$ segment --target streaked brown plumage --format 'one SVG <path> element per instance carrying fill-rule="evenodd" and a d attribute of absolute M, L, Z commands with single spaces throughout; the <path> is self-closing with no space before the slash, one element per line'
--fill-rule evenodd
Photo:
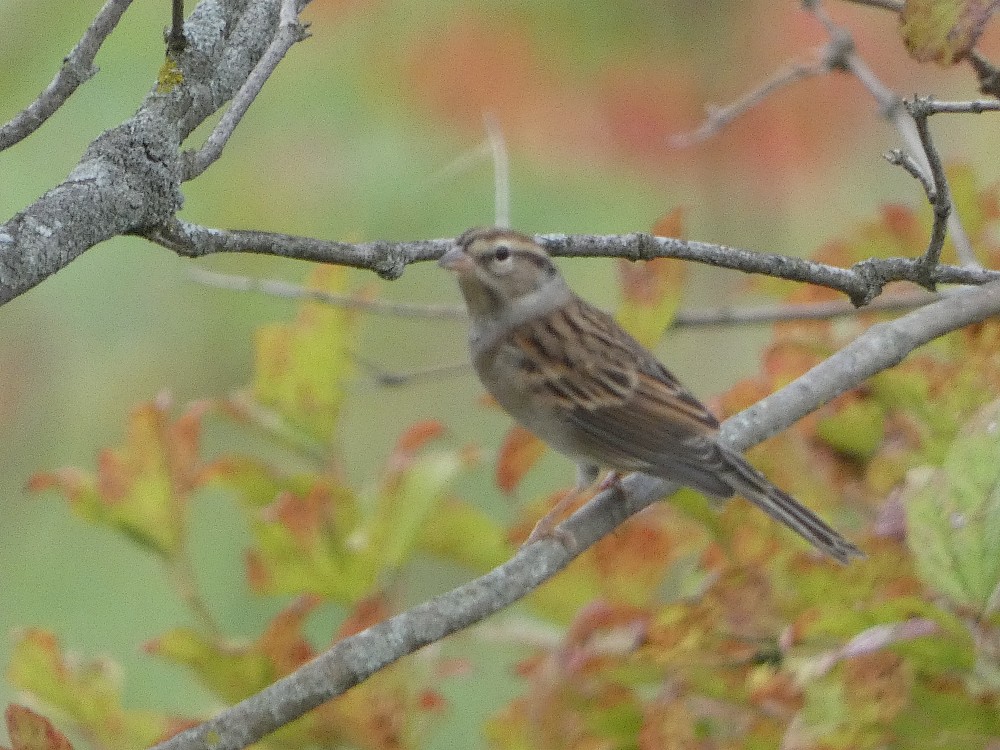
<path fill-rule="evenodd" d="M 484 385 L 505 410 L 553 448 L 577 461 L 581 486 L 592 482 L 601 467 L 620 472 L 637 471 L 684 484 L 715 497 L 742 495 L 842 564 L 863 554 L 817 516 L 775 485 L 718 439 L 719 422 L 651 353 L 608 316 L 573 294 L 543 248 L 526 235 L 498 228 L 470 229 L 439 262 L 456 273 L 472 319 L 470 345 L 474 366 Z M 542 521 L 547 532 L 554 519 Z"/>

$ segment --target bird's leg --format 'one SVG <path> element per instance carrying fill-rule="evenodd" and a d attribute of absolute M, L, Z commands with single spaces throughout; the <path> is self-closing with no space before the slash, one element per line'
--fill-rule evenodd
<path fill-rule="evenodd" d="M 561 516 L 595 481 L 599 473 L 599 467 L 579 463 L 577 467 L 577 479 L 575 487 L 564 495 L 534 527 L 524 544 L 526 546 L 540 539 L 552 536 L 556 537 L 567 547 L 571 546 L 576 542 L 571 533 L 556 528 Z M 601 487 L 603 490 L 605 482 Z"/>
<path fill-rule="evenodd" d="M 617 471 L 611 471 L 598 486 L 595 492 L 596 495 L 606 490 L 613 489 L 617 493 L 624 495 L 625 491 L 624 487 L 621 484 L 622 474 Z"/>

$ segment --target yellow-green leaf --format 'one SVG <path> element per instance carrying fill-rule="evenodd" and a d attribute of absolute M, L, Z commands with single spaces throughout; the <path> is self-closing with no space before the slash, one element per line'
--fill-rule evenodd
<path fill-rule="evenodd" d="M 299 431 L 320 444 L 326 445 L 333 436 L 345 394 L 345 384 L 353 376 L 355 368 L 350 353 L 353 341 L 355 314 L 351 311 L 312 301 L 303 304 L 292 323 L 267 325 L 257 331 L 254 388 L 254 396 L 261 405 L 277 413 L 292 430 Z M 343 292 L 348 272 L 343 267 L 319 266 L 313 274 L 309 287 L 332 292 Z"/>
<path fill-rule="evenodd" d="M 975 45 L 996 5 L 995 0 L 907 0 L 901 15 L 902 29 L 905 44 L 911 56 L 921 62 L 934 61 L 942 65 L 951 65 L 962 59 Z"/>
<path fill-rule="evenodd" d="M 986 407 L 958 434 L 941 468 L 911 471 L 904 499 L 907 516 L 908 542 L 921 576 L 926 582 L 958 605 L 985 615 L 1000 610 L 1000 557 L 997 553 L 1000 526 L 1000 400 Z"/>
<path fill-rule="evenodd" d="M 63 712 L 94 738 L 97 746 L 111 750 L 128 750 L 148 746 L 168 733 L 170 726 L 168 719 L 149 712 L 125 710 L 121 704 L 120 686 L 116 668 L 106 661 L 89 661 L 69 660 L 63 655 L 56 637 L 47 631 L 32 629 L 24 633 L 13 649 L 7 675 L 15 686 L 31 693 L 41 701 Z"/>

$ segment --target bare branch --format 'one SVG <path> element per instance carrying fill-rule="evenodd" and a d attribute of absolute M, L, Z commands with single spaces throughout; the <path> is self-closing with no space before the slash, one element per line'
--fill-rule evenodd
<path fill-rule="evenodd" d="M 882 156 L 890 163 L 901 167 L 914 178 L 920 182 L 929 200 L 933 203 L 936 196 L 936 191 L 934 186 L 927 175 L 913 157 L 899 149 L 893 149 Z"/>
<path fill-rule="evenodd" d="M 65 103 L 76 89 L 99 71 L 92 64 L 100 47 L 116 26 L 132 0 L 107 0 L 82 37 L 63 61 L 63 65 L 52 81 L 32 103 L 0 128 L 0 151 L 4 150 L 31 134 Z"/>
<path fill-rule="evenodd" d="M 442 365 L 434 365 L 419 369 L 404 372 L 390 371 L 371 361 L 357 358 L 358 363 L 379 386 L 389 388 L 396 388 L 414 385 L 417 381 L 464 374 L 468 373 L 471 367 L 471 361 Z"/>
<path fill-rule="evenodd" d="M 275 279 L 258 279 L 246 276 L 226 274 L 199 268 L 191 268 L 188 273 L 192 280 L 205 285 L 237 291 L 257 292 L 273 296 L 296 299 L 311 299 L 337 307 L 377 314 L 416 318 L 447 319 L 467 319 L 465 305 L 436 305 L 388 301 L 377 299 L 370 299 L 350 294 L 337 294 Z"/>
<path fill-rule="evenodd" d="M 185 731 L 156 746 L 156 750 L 235 750 L 249 745 L 319 705 L 339 695 L 395 661 L 491 615 L 528 594 L 568 565 L 574 558 L 633 514 L 677 489 L 678 485 L 635 473 L 622 480 L 623 493 L 617 488 L 600 493 L 558 527 L 568 534 L 546 538 L 522 548 L 511 560 L 482 576 L 341 641 L 301 668 L 201 725 Z M 784 388 L 725 422 L 722 435 L 733 447 L 743 450 L 781 431 L 805 415 L 876 374 L 898 363 L 917 347 L 945 333 L 1000 314 L 1000 283 L 994 283 L 935 302 L 889 323 L 875 325 L 849 345 Z"/>
<path fill-rule="evenodd" d="M 921 293 L 902 296 L 879 297 L 864 307 L 857 307 L 847 301 L 836 300 L 823 302 L 796 304 L 764 305 L 753 307 L 721 307 L 698 310 L 680 310 L 670 325 L 674 328 L 697 327 L 719 325 L 769 324 L 778 322 L 822 320 L 880 312 L 896 312 L 909 310 L 936 301 L 940 295 Z"/>
<path fill-rule="evenodd" d="M 990 111 L 1000 111 L 1000 100 L 995 99 L 960 101 L 939 101 L 925 98 L 923 108 L 927 115 L 942 113 L 978 114 Z"/>
<path fill-rule="evenodd" d="M 297 259 L 337 264 L 370 270 L 389 280 L 399 278 L 409 263 L 438 259 L 451 245 L 453 241 L 444 239 L 397 243 L 382 241 L 357 244 L 334 242 L 283 234 L 245 230 L 222 230 L 208 228 L 173 218 L 166 222 L 143 232 L 141 236 L 185 256 L 198 257 L 221 252 L 242 252 L 266 254 Z"/>
<path fill-rule="evenodd" d="M 732 103 L 722 106 L 708 105 L 707 110 L 707 117 L 695 130 L 671 136 L 668 142 L 674 148 L 687 148 L 707 140 L 777 91 L 803 79 L 827 73 L 829 69 L 825 60 L 811 63 L 791 63 L 783 70 L 777 72 L 757 88 L 748 92 Z"/>
<path fill-rule="evenodd" d="M 928 275 L 924 285 L 929 289 L 934 290 L 933 282 L 930 278 L 930 272 L 939 262 L 947 230 L 947 221 L 952 209 L 951 194 L 942 163 L 930 133 L 927 118 L 928 114 L 923 107 L 923 99 L 916 98 L 911 102 L 907 102 L 906 106 L 916 125 L 923 149 L 928 161 L 933 180 L 934 190 L 928 192 L 927 196 L 933 208 L 934 218 L 928 246 L 921 261 Z"/>
<path fill-rule="evenodd" d="M 184 34 L 183 27 L 183 0 L 171 0 L 171 25 L 166 38 L 167 46 L 169 52 L 174 53 L 182 52 L 187 46 L 187 40 Z"/>
<path fill-rule="evenodd" d="M 798 258 L 693 241 L 636 233 L 625 235 L 540 235 L 535 238 L 554 256 L 622 257 L 634 260 L 648 260 L 661 257 L 682 259 L 735 270 L 818 285 L 845 293 L 857 307 L 868 304 L 879 295 L 886 284 L 895 281 L 922 283 L 928 277 L 919 259 L 901 258 L 869 259 L 847 269 Z M 142 236 L 182 255 L 198 257 L 220 252 L 252 252 L 336 264 L 371 270 L 389 280 L 398 278 L 410 263 L 437 259 L 452 246 L 453 239 L 440 239 L 399 242 L 378 241 L 354 244 L 256 231 L 210 229 L 175 219 L 142 232 Z M 932 283 L 979 285 L 1000 278 L 1000 271 L 940 265 L 929 274 Z"/>
<path fill-rule="evenodd" d="M 872 95 L 883 114 L 900 134 L 910 152 L 917 155 L 921 169 L 926 175 L 931 173 L 930 155 L 926 153 L 923 140 L 916 128 L 912 118 L 904 114 L 903 100 L 883 82 L 857 53 L 852 44 L 844 59 L 844 69 L 852 73 Z M 949 211 L 946 226 L 950 231 L 959 261 L 966 266 L 975 267 L 979 265 L 959 216 L 952 205 L 949 194 Z M 839 26 L 828 16 L 818 0 L 813 0 L 806 5 L 824 27 L 833 40 L 850 35 L 847 30 Z"/>
<path fill-rule="evenodd" d="M 227 142 L 263 86 L 291 47 L 308 36 L 307 27 L 298 22 L 297 0 L 282 0 L 279 29 L 268 48 L 233 99 L 229 107 L 201 148 L 197 152 L 186 151 L 183 156 L 183 180 L 188 181 L 198 176 L 219 158 Z"/>
<path fill-rule="evenodd" d="M 59 270 L 92 246 L 117 235 L 145 233 L 148 229 L 169 222 L 181 205 L 179 144 L 210 115 L 231 98 L 252 71 L 278 31 L 280 0 L 231 1 L 201 0 L 185 24 L 186 50 L 171 57 L 177 71 L 176 80 L 164 81 L 149 94 L 133 117 L 92 141 L 81 160 L 65 180 L 0 227 L 0 304 L 7 302 Z M 309 0 L 297 0 L 299 9 Z"/>
<path fill-rule="evenodd" d="M 896 12 L 902 12 L 904 5 L 903 0 L 847 0 L 856 4 L 879 8 Z"/>
<path fill-rule="evenodd" d="M 827 673 L 840 662 L 860 656 L 871 654 L 892 646 L 898 643 L 932 635 L 940 632 L 940 626 L 934 621 L 926 618 L 914 617 L 904 621 L 873 626 L 863 631 L 842 646 L 821 655 L 813 666 L 813 672 L 817 677 Z"/>
<path fill-rule="evenodd" d="M 812 303 L 767 305 L 744 307 L 719 307 L 696 310 L 679 310 L 669 325 L 673 328 L 696 327 L 702 326 L 759 324 L 800 320 L 822 320 L 875 312 L 892 312 L 909 310 L 937 300 L 941 297 L 936 294 L 920 293 L 877 298 L 864 307 L 857 307 L 847 301 L 836 300 Z M 467 320 L 466 305 L 427 304 L 399 302 L 365 298 L 349 294 L 337 294 L 275 279 L 260 279 L 242 275 L 228 274 L 194 267 L 188 272 L 193 281 L 209 286 L 243 292 L 256 292 L 273 296 L 294 299 L 311 299 L 342 308 L 355 309 L 372 314 L 416 318 Z M 394 384 L 404 384 L 410 376 L 405 373 L 387 373 L 387 378 Z"/>

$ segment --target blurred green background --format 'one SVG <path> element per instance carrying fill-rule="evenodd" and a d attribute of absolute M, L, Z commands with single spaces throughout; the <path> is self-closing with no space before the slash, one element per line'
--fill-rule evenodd
<path fill-rule="evenodd" d="M 512 157 L 512 224 L 525 231 L 615 233 L 647 229 L 678 204 L 686 207 L 689 238 L 804 256 L 874 213 L 882 201 L 923 202 L 916 182 L 879 156 L 901 143 L 860 85 L 843 75 L 808 81 L 778 95 L 710 141 L 682 152 L 669 149 L 666 138 L 696 126 L 706 103 L 731 101 L 791 58 L 807 58 L 824 37 L 795 2 L 626 0 L 622 3 L 315 0 L 305 12 L 313 37 L 294 48 L 261 94 L 218 163 L 185 188 L 184 218 L 211 226 L 254 228 L 345 240 L 447 237 L 493 218 L 493 179 L 488 162 L 445 180 L 435 175 L 483 139 L 482 115 L 490 113 L 501 123 Z M 0 593 L 0 633 L 35 624 L 56 631 L 66 647 L 87 655 L 106 654 L 122 666 L 127 706 L 204 713 L 208 696 L 184 672 L 140 654 L 141 643 L 190 618 L 153 559 L 121 537 L 78 521 L 54 494 L 31 498 L 23 488 L 33 472 L 68 465 L 92 467 L 99 448 L 120 441 L 130 407 L 165 390 L 178 402 L 225 395 L 250 380 L 253 330 L 265 322 L 290 318 L 293 302 L 200 287 L 186 276 L 193 263 L 138 239 L 120 239 L 94 248 L 63 271 L 0 310 Z M 97 58 L 101 71 L 34 135 L 1 155 L 0 214 L 7 219 L 64 177 L 96 135 L 134 113 L 163 60 L 162 30 L 170 15 L 167 0 L 136 0 Z M 483 442 L 484 466 L 465 488 L 500 519 L 511 516 L 510 506 L 491 485 L 492 456 L 508 422 L 498 414 L 471 407 L 480 389 L 471 373 L 386 391 L 362 378 L 349 401 L 342 439 L 351 479 L 363 484 L 407 425 L 420 418 L 441 418 L 461 441 Z M 9 118 L 46 85 L 99 7 L 99 2 L 0 0 L 0 120 Z M 195 560 L 207 599 L 228 633 L 252 637 L 283 602 L 249 598 L 242 569 L 246 532 L 231 501 L 221 495 L 200 498 L 193 508 Z M 975 94 L 967 71 L 919 66 L 905 57 L 890 14 L 830 2 L 829 10 L 856 32 L 860 50 L 894 90 L 971 97 Z M 659 354 L 706 398 L 755 370 L 766 330 L 711 329 L 668 335 Z M 453 681 L 435 744 L 477 746 L 469 734 L 487 712 L 518 689 L 508 669 L 516 656 L 462 634 L 445 645 L 458 654 L 475 654 L 475 678 Z M 364 322 L 361 349 L 367 359 L 401 372 L 465 357 L 461 323 L 370 319 Z M 998 145 L 990 121 L 968 117 L 934 120 L 934 132 L 948 160 L 970 160 L 984 182 L 995 179 Z M 374 286 L 382 298 L 412 301 L 458 301 L 450 279 L 428 263 L 390 284 L 358 271 L 355 284 Z M 747 294 L 744 277 L 698 268 L 685 299 L 686 307 L 731 304 Z M 306 264 L 235 255 L 199 261 L 203 267 L 255 276 L 302 279 Z M 563 261 L 571 282 L 583 295 L 608 307 L 614 302 L 607 261 Z M 419 567 L 410 574 L 414 597 L 437 593 L 462 580 L 462 572 Z M 563 482 L 570 467 L 553 457 L 524 493 Z M 325 643 L 339 616 L 331 610 L 311 622 L 317 643 Z M 209 452 L 233 437 L 222 425 L 208 434 Z M 0 681 L 0 705 L 17 697 Z M 0 664 L 6 664 L 10 638 L 0 639 Z"/>

